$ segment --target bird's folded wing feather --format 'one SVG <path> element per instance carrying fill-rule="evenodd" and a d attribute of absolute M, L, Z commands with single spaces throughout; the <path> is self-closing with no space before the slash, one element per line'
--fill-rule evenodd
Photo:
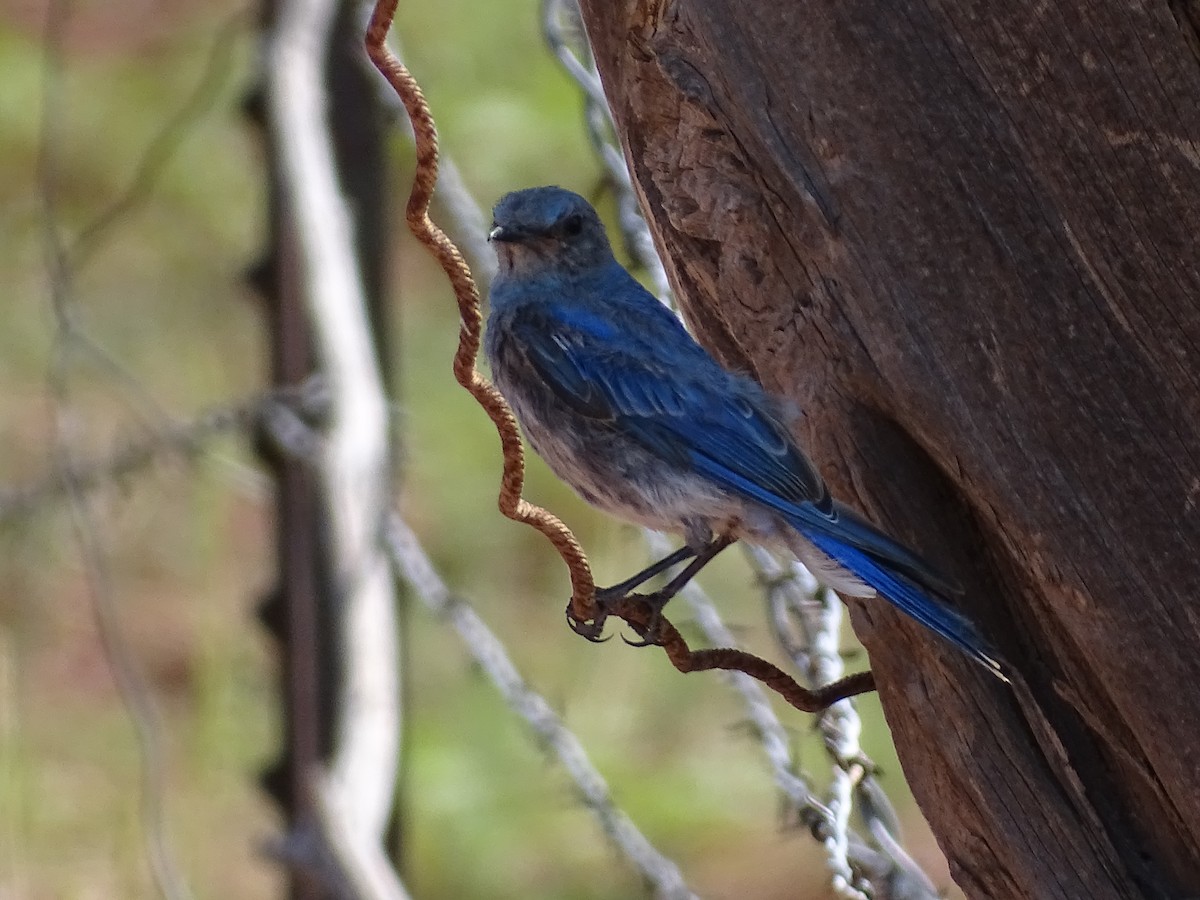
<path fill-rule="evenodd" d="M 734 493 L 775 509 L 803 530 L 815 529 L 849 545 L 944 595 L 960 593 L 925 561 L 843 505 L 832 500 L 820 476 L 764 402 L 751 399 L 757 388 L 744 389 L 739 379 L 724 372 L 690 337 L 667 309 L 657 310 L 643 322 L 617 321 L 591 310 L 541 303 L 526 306 L 515 314 L 508 326 L 519 351 L 559 400 L 578 414 L 608 422 L 667 462 L 688 467 Z"/>
<path fill-rule="evenodd" d="M 722 370 L 690 337 L 667 310 L 641 323 L 617 322 L 588 311 L 540 304 L 522 309 L 508 325 L 516 345 L 544 382 L 564 404 L 582 416 L 607 421 L 667 462 L 687 465 L 736 493 L 790 505 L 812 504 L 821 509 L 832 508 L 825 485 L 778 420 L 765 407 L 765 397 L 757 402 L 739 380 Z"/>

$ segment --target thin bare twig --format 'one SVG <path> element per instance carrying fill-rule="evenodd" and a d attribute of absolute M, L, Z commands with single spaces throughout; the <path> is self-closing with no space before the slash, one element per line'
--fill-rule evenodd
<path fill-rule="evenodd" d="M 275 405 L 289 405 L 290 397 L 279 394 L 264 394 L 248 400 L 217 406 L 185 421 L 173 421 L 157 428 L 145 437 L 129 440 L 106 455 L 75 460 L 71 482 L 64 481 L 59 472 L 53 472 L 22 485 L 0 488 L 0 525 L 10 524 L 43 510 L 57 501 L 68 499 L 69 488 L 90 494 L 104 487 L 122 482 L 168 455 L 191 458 L 202 452 L 214 438 L 227 433 L 248 430 Z"/>
<path fill-rule="evenodd" d="M 209 55 L 197 85 L 146 147 L 135 164 L 135 173 L 129 185 L 68 242 L 60 220 L 57 224 L 59 245 L 53 265 L 62 273 L 77 274 L 111 236 L 117 225 L 150 197 L 159 177 L 198 121 L 210 107 L 229 73 L 234 35 L 247 19 L 245 11 L 234 14 L 218 31 L 211 44 Z M 159 421 L 169 418 L 168 413 L 136 377 L 104 346 L 79 325 L 73 303 L 55 305 L 56 320 L 61 331 L 71 337 L 69 355 L 83 354 L 124 388 L 127 396 L 138 401 L 133 407 L 151 428 Z M 59 122 L 46 119 L 43 135 L 55 130 L 53 140 L 42 146 L 55 153 L 60 145 Z M 48 20 L 61 13 L 65 22 L 70 14 L 70 2 L 57 0 L 48 7 Z M 43 197 L 49 187 L 56 192 L 57 188 L 42 182 Z M 40 155 L 43 162 L 50 158 L 44 153 Z"/>
<path fill-rule="evenodd" d="M 55 420 L 53 456 L 69 500 L 75 539 L 81 555 L 98 634 L 123 703 L 133 723 L 140 755 L 140 807 L 149 864 L 159 894 L 171 900 L 183 900 L 191 894 L 181 875 L 167 836 L 163 800 L 165 793 L 165 764 L 159 724 L 150 689 L 138 668 L 120 623 L 107 553 L 87 496 L 79 482 L 73 449 L 80 427 L 71 399 L 69 368 L 74 354 L 85 348 L 102 359 L 108 359 L 103 352 L 97 352 L 74 324 L 72 289 L 74 273 L 61 229 L 58 201 L 62 116 L 61 85 L 63 66 L 62 48 L 70 8 L 64 0 L 51 0 L 47 8 L 38 181 L 43 208 L 43 235 L 50 288 L 50 301 L 56 327 L 53 356 L 46 380 Z"/>
<path fill-rule="evenodd" d="M 151 195 L 160 177 L 196 123 L 212 106 L 225 84 L 230 72 L 237 33 L 244 29 L 249 18 L 245 10 L 234 13 L 218 30 L 211 42 L 208 57 L 198 81 L 188 97 L 167 120 L 146 147 L 136 165 L 133 176 L 126 188 L 84 227 L 80 231 L 67 252 L 69 263 L 75 271 L 81 270 L 112 235 L 117 224 L 126 218 Z"/>

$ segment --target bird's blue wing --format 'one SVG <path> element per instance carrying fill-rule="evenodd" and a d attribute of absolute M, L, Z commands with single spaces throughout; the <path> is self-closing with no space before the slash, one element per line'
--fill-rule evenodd
<path fill-rule="evenodd" d="M 969 657 L 1004 681 L 1009 681 L 1004 665 L 992 647 L 969 620 L 930 590 L 887 565 L 876 556 L 863 551 L 826 529 L 816 529 L 797 525 L 798 529 L 818 549 L 866 582 L 901 611 L 957 647 Z"/>
<path fill-rule="evenodd" d="M 664 308 L 653 312 L 638 309 L 642 321 L 617 323 L 606 316 L 574 307 L 541 304 L 524 307 L 506 325 L 520 351 L 559 400 L 581 415 L 607 422 L 667 461 L 693 468 L 735 492 L 791 505 L 810 504 L 829 510 L 832 502 L 821 478 L 790 437 L 759 387 L 725 371 L 692 340 L 675 317 Z"/>
<path fill-rule="evenodd" d="M 921 558 L 830 497 L 822 479 L 788 434 L 761 388 L 726 372 L 692 340 L 672 314 L 652 300 L 656 310 L 637 309 L 637 321 L 616 321 L 611 314 L 558 304 L 529 304 L 513 314 L 506 327 L 542 383 L 575 413 L 608 423 L 667 462 L 688 467 L 734 493 L 777 511 L 821 552 L 867 583 L 907 614 L 951 642 L 1002 678 L 1001 663 L 972 625 L 943 599 L 961 593 Z"/>
<path fill-rule="evenodd" d="M 776 510 L 800 529 L 822 531 L 947 596 L 959 592 L 922 559 L 841 504 L 833 502 L 821 478 L 769 407 L 769 401 L 758 387 L 728 374 L 692 340 L 671 312 L 654 302 L 655 310 L 642 330 L 584 309 L 546 304 L 527 307 L 509 326 L 540 379 L 562 401 L 581 414 L 607 421 L 665 460 L 690 468 L 730 491 Z"/>

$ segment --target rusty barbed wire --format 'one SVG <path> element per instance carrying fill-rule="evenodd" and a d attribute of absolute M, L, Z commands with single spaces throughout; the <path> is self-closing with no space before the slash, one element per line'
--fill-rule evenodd
<path fill-rule="evenodd" d="M 874 690 L 874 678 L 870 671 L 855 673 L 830 683 L 811 688 L 805 687 L 777 666 L 753 654 L 735 647 L 721 647 L 692 650 L 678 630 L 650 604 L 643 601 L 639 595 L 632 595 L 608 602 L 606 611 L 628 623 L 641 638 L 662 647 L 672 664 L 682 673 L 718 670 L 740 672 L 750 676 L 774 691 L 790 705 L 803 712 L 819 712 L 844 699 Z"/>
<path fill-rule="evenodd" d="M 481 343 L 482 319 L 478 289 L 458 248 L 429 217 L 429 206 L 438 175 L 438 139 L 434 120 L 418 83 L 405 66 L 388 48 L 385 40 L 394 16 L 398 0 L 378 0 L 368 25 L 365 43 L 369 57 L 404 103 L 413 127 L 417 161 L 405 217 L 412 232 L 440 263 L 454 290 L 460 313 L 460 340 L 452 368 L 457 379 L 485 410 L 497 429 L 505 458 L 498 507 L 508 518 L 531 525 L 549 540 L 567 565 L 572 583 L 572 609 L 582 621 L 593 616 L 595 587 L 588 559 L 570 529 L 552 513 L 523 499 L 524 469 L 523 447 L 514 415 L 499 391 L 477 371 L 475 364 Z"/>
<path fill-rule="evenodd" d="M 684 673 L 717 669 L 735 669 L 757 677 L 798 708 L 813 712 L 843 697 L 873 689 L 873 680 L 868 672 L 849 677 L 834 685 L 809 691 L 769 662 L 732 647 L 692 652 L 680 634 L 663 618 L 651 615 L 650 608 L 639 595 L 630 595 L 601 611 L 594 602 L 595 585 L 587 558 L 570 529 L 557 516 L 523 499 L 524 451 L 514 415 L 499 391 L 474 368 L 481 342 L 482 318 L 478 288 L 462 255 L 454 243 L 429 217 L 430 204 L 438 174 L 438 143 L 435 122 L 417 81 L 385 42 L 397 7 L 396 0 L 378 0 L 367 28 L 365 44 L 369 57 L 403 102 L 412 123 L 417 161 L 405 214 L 411 231 L 439 262 L 453 287 L 460 314 L 460 338 L 453 365 L 456 378 L 486 411 L 500 436 L 504 457 L 499 506 L 507 517 L 533 526 L 551 541 L 569 569 L 572 583 L 571 613 L 578 622 L 592 621 L 598 631 L 608 614 L 620 617 L 645 636 L 653 619 L 656 643 L 663 647 L 675 668 Z"/>

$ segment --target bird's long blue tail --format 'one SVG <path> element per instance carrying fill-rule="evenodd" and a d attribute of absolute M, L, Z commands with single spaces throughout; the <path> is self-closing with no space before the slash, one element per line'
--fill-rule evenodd
<path fill-rule="evenodd" d="M 851 546 L 825 531 L 814 528 L 808 522 L 796 521 L 794 525 L 816 548 L 869 585 L 899 609 L 927 628 L 943 637 L 1002 680 L 1009 682 L 1004 666 L 988 643 L 968 620 L 933 592 L 920 586 L 905 576 L 891 570 L 883 562 L 860 549 Z"/>

